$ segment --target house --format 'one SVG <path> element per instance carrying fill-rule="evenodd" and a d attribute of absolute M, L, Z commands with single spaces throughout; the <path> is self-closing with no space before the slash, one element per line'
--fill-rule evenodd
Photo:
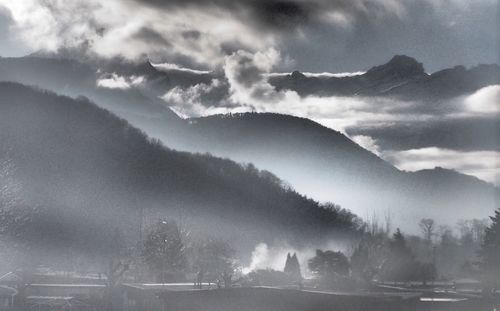
<path fill-rule="evenodd" d="M 103 298 L 105 294 L 106 286 L 101 284 L 27 284 L 25 291 L 25 296 L 46 297 L 73 297 L 78 299 L 91 300 L 99 300 Z"/>
<path fill-rule="evenodd" d="M 19 292 L 15 289 L 7 286 L 0 285 L 0 310 L 12 307 L 14 303 L 14 298 L 18 293 Z"/>
<path fill-rule="evenodd" d="M 0 285 L 3 285 L 11 287 L 16 287 L 20 284 L 22 283 L 23 279 L 19 275 L 14 272 L 9 272 L 0 277 Z"/>

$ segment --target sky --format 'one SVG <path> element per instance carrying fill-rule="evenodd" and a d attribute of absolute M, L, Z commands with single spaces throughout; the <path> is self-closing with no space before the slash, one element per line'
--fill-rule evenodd
<path fill-rule="evenodd" d="M 426 64 L 427 70 L 434 71 L 456 65 L 469 65 L 498 62 L 498 6 L 496 0 L 274 0 L 112 0 L 102 1 L 22 0 L 18 1 L 0 0 L 0 55 L 18 55 L 41 49 L 55 50 L 61 47 L 85 47 L 100 55 L 122 55 L 133 58 L 145 55 L 171 63 L 179 63 L 185 67 L 212 68 L 222 63 L 225 56 L 239 49 L 254 52 L 273 48 L 281 52 L 282 61 L 278 66 L 287 70 L 344 72 L 364 70 L 396 54 L 407 54 Z"/>
<path fill-rule="evenodd" d="M 395 54 L 409 55 L 423 63 L 428 73 L 458 65 L 472 66 L 482 63 L 500 63 L 500 8 L 497 0 L 230 0 L 108 0 L 104 1 L 22 0 L 0 0 L 0 56 L 20 56 L 42 50 L 56 52 L 64 49 L 102 58 L 121 57 L 132 60 L 148 58 L 151 62 L 197 74 L 213 71 L 219 74 L 209 83 L 200 83 L 188 88 L 175 87 L 164 92 L 162 99 L 179 114 L 188 118 L 216 113 L 247 111 L 276 112 L 307 117 L 344 133 L 363 146 L 402 169 L 414 170 L 439 166 L 450 168 L 499 184 L 500 176 L 497 125 L 499 121 L 500 86 L 491 86 L 438 107 L 424 107 L 418 103 L 366 98 L 300 96 L 293 91 L 275 91 L 266 78 L 272 73 L 296 70 L 314 73 L 359 73 L 387 61 Z M 139 87 L 145 81 L 141 76 L 121 77 L 108 72 L 98 83 L 99 87 L 122 88 Z M 476 131 L 481 139 L 465 143 L 455 143 L 449 139 L 432 139 L 455 129 L 458 134 L 471 130 Z M 406 131 L 421 133 L 422 139 L 411 144 L 400 134 Z"/>

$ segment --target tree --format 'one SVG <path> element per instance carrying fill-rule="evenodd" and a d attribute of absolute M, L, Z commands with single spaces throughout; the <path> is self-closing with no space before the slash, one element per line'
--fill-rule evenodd
<path fill-rule="evenodd" d="M 420 228 L 425 240 L 429 243 L 432 241 L 432 237 L 434 236 L 435 224 L 434 220 L 429 218 L 424 218 L 420 220 L 419 225 Z"/>
<path fill-rule="evenodd" d="M 289 252 L 285 263 L 284 272 L 285 273 L 291 276 L 294 281 L 296 281 L 300 282 L 302 279 L 300 264 L 297 257 L 296 253 L 292 254 L 291 256 Z"/>
<path fill-rule="evenodd" d="M 492 222 L 490 226 L 486 228 L 484 236 L 484 241 L 480 251 L 481 261 L 481 269 L 484 277 L 484 281 L 486 290 L 485 293 L 491 293 L 499 287 L 500 273 L 500 209 L 495 211 L 495 215 L 490 218 Z"/>
<path fill-rule="evenodd" d="M 179 229 L 175 221 L 165 220 L 160 219 L 149 233 L 146 238 L 143 249 L 142 256 L 145 263 L 149 269 L 157 278 L 161 282 L 178 280 L 182 278 L 181 275 L 186 266 L 186 260 L 184 252 L 184 246 Z"/>
<path fill-rule="evenodd" d="M 353 275 L 359 279 L 370 282 L 380 273 L 387 256 L 387 236 L 385 232 L 379 232 L 374 235 L 370 232 L 365 233 L 355 248 L 351 257 L 351 267 Z"/>
<path fill-rule="evenodd" d="M 229 243 L 216 239 L 208 238 L 202 240 L 195 246 L 194 263 L 194 267 L 198 275 L 197 282 L 200 283 L 205 279 L 212 282 L 222 279 L 225 277 L 228 282 L 227 287 L 231 286 L 228 277 L 234 275 L 237 268 L 236 252 Z"/>
<path fill-rule="evenodd" d="M 472 219 L 472 226 L 471 224 L 474 241 L 479 241 L 481 244 L 484 239 L 484 237 L 486 230 L 488 226 L 488 219 Z"/>
<path fill-rule="evenodd" d="M 308 266 L 311 271 L 319 277 L 323 284 L 331 286 L 335 284 L 338 281 L 348 276 L 350 267 L 348 259 L 342 252 L 338 251 L 329 251 L 331 250 L 323 251 L 318 249 L 315 256 L 308 261 Z"/>
<path fill-rule="evenodd" d="M 412 277 L 412 272 L 415 267 L 415 263 L 414 256 L 411 250 L 407 245 L 404 237 L 399 228 L 398 228 L 394 234 L 392 239 L 389 244 L 389 252 L 386 260 L 383 265 L 382 277 L 384 280 L 399 281 L 409 281 Z"/>

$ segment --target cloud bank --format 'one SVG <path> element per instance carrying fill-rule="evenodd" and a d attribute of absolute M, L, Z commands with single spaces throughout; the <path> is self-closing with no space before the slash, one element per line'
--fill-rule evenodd
<path fill-rule="evenodd" d="M 296 67 L 302 71 L 350 72 L 364 69 L 395 54 L 411 54 L 426 63 L 433 70 L 458 64 L 470 65 L 479 62 L 489 63 L 498 61 L 495 43 L 497 39 L 496 27 L 498 19 L 495 0 L 466 1 L 462 0 L 448 0 L 445 5 L 440 2 L 428 0 L 216 0 L 209 1 L 195 0 L 116 0 L 100 1 L 26 0 L 20 1 L 0 0 L 0 5 L 6 13 L 0 15 L 10 24 L 9 31 L 33 50 L 84 49 L 86 53 L 107 57 L 120 56 L 131 59 L 147 57 L 156 61 L 166 62 L 203 70 L 222 65 L 226 56 L 241 49 L 253 53 L 273 48 L 280 51 L 289 60 L 282 64 L 288 71 Z"/>
<path fill-rule="evenodd" d="M 436 167 L 440 167 L 452 169 L 465 173 L 496 184 L 500 186 L 500 152 L 494 151 L 472 151 L 464 152 L 434 147 L 427 147 L 429 148 L 414 149 L 402 151 L 388 152 L 385 153 L 385 158 L 396 165 L 399 169 L 410 171 L 416 171 Z"/>

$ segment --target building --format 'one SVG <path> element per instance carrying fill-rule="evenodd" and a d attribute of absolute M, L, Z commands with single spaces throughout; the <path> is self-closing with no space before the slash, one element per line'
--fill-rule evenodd
<path fill-rule="evenodd" d="M 86 300 L 99 300 L 103 298 L 105 294 L 106 286 L 101 284 L 30 284 L 26 286 L 25 293 L 27 297 L 31 296 L 40 297 L 72 297 L 77 299 Z"/>
<path fill-rule="evenodd" d="M 0 310 L 3 309 L 8 308 L 13 306 L 14 302 L 14 298 L 18 293 L 19 292 L 15 289 L 7 286 L 0 285 Z"/>
<path fill-rule="evenodd" d="M 21 284 L 23 280 L 22 279 L 19 275 L 13 272 L 9 272 L 4 275 L 0 277 L 0 285 L 3 285 L 11 287 L 16 287 L 20 284 Z"/>

